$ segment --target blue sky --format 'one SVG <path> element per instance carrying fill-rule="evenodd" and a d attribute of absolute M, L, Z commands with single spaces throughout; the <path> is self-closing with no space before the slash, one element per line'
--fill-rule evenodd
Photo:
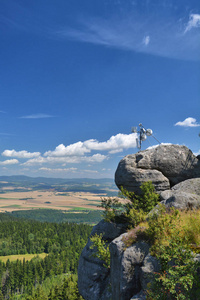
<path fill-rule="evenodd" d="M 131 132 L 131 127 L 142 123 L 145 128 L 151 128 L 156 139 L 161 142 L 185 145 L 195 153 L 200 153 L 200 66 L 200 0 L 100 0 L 58 0 L 37 0 L 33 1 L 21 0 L 0 0 L 0 36 L 1 40 L 0 59 L 0 175 L 22 174 L 32 176 L 65 177 L 63 178 L 87 177 L 96 178 L 113 177 L 119 161 L 124 156 L 138 151 L 136 144 L 137 134 Z M 142 150 L 158 142 L 150 136 L 142 145 Z"/>

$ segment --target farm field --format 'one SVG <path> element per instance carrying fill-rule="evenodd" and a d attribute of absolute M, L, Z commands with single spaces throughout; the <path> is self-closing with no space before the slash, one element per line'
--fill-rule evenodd
<path fill-rule="evenodd" d="M 117 195 L 117 190 L 112 181 L 108 179 L 101 180 L 79 179 L 70 180 L 47 178 L 34 178 L 23 176 L 11 176 L 3 180 L 0 176 L 0 212 L 10 212 L 22 210 L 45 209 L 51 209 L 67 211 L 74 210 L 80 211 L 83 210 L 100 210 L 98 206 L 101 202 L 102 197 Z"/>
<path fill-rule="evenodd" d="M 107 195 L 100 195 L 87 192 L 71 192 L 65 193 L 50 191 L 32 191 L 18 192 L 14 192 L 8 192 L 4 194 L 0 198 L 0 212 L 6 212 L 4 211 L 10 212 L 16 210 L 23 210 L 43 208 L 47 208 L 65 210 L 69 210 L 74 208 L 93 209 L 100 209 L 96 206 L 99 205 L 102 197 Z"/>

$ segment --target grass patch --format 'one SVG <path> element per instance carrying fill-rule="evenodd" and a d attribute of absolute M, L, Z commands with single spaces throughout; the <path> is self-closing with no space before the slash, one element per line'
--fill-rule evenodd
<path fill-rule="evenodd" d="M 88 212 L 90 210 L 94 210 L 91 208 L 77 207 L 67 206 L 63 206 L 61 207 L 66 207 L 71 209 L 68 211 L 66 211 L 66 213 L 70 212 L 74 212 L 79 211 Z"/>
<path fill-rule="evenodd" d="M 37 256 L 42 259 L 43 259 L 49 254 L 45 253 L 40 253 L 42 254 L 26 254 L 12 255 L 4 256 L 0 256 L 0 260 L 5 263 L 9 259 L 10 261 L 14 261 L 19 260 L 23 261 L 24 258 L 27 261 L 29 261 L 35 257 L 37 257 Z"/>
<path fill-rule="evenodd" d="M 0 208 L 21 208 L 22 206 L 21 205 L 17 205 L 13 204 L 14 205 L 5 206 L 1 206 Z"/>
<path fill-rule="evenodd" d="M 186 242 L 192 250 L 197 253 L 200 253 L 200 209 L 196 210 L 178 211 L 176 216 L 175 209 L 168 213 L 163 212 L 159 218 L 152 221 L 152 225 L 150 221 L 144 221 L 139 223 L 138 227 L 129 230 L 127 239 L 129 240 L 128 242 L 132 244 L 140 237 L 142 228 L 142 238 L 144 237 L 143 232 L 150 234 L 151 243 L 153 240 L 153 236 L 157 238 L 154 240 L 155 244 L 159 242 L 159 245 L 167 245 L 170 238 L 175 232 L 178 232 L 180 239 L 188 241 Z M 151 227 L 153 228 L 149 228 L 149 224 Z M 154 225 L 157 221 L 156 226 Z M 153 230 L 153 232 L 150 231 Z"/>

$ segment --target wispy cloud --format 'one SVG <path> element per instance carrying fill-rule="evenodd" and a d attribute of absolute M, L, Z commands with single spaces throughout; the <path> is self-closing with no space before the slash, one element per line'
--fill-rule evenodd
<path fill-rule="evenodd" d="M 150 36 L 145 36 L 143 39 L 143 43 L 146 47 L 149 43 L 150 41 Z"/>
<path fill-rule="evenodd" d="M 200 126 L 199 122 L 198 124 L 196 120 L 197 119 L 190 117 L 186 118 L 184 121 L 180 121 L 175 124 L 175 126 L 190 127 L 198 127 Z"/>
<path fill-rule="evenodd" d="M 0 132 L 0 135 L 5 136 L 13 136 L 13 134 Z"/>
<path fill-rule="evenodd" d="M 188 23 L 187 23 L 184 33 L 190 32 L 189 31 L 193 28 L 195 28 L 200 27 L 200 14 L 190 14 Z"/>
<path fill-rule="evenodd" d="M 81 23 L 78 23 L 76 28 L 64 28 L 53 33 L 58 37 L 88 43 L 130 51 L 145 53 L 178 59 L 195 60 L 200 60 L 200 47 L 199 43 L 200 35 L 200 31 L 192 32 L 190 28 L 199 27 L 199 14 L 194 14 L 190 15 L 190 20 L 185 26 L 185 18 L 175 18 L 175 16 L 167 18 L 165 14 L 157 16 L 156 14 L 146 15 L 131 12 L 124 17 L 114 17 L 106 20 L 101 18 L 83 20 Z M 187 35 L 183 34 L 188 31 Z"/>
<path fill-rule="evenodd" d="M 70 168 L 52 168 L 42 167 L 38 169 L 41 171 L 56 173 L 68 172 L 73 173 L 77 171 L 77 168 L 72 168 L 74 167 Z"/>
<path fill-rule="evenodd" d="M 46 118 L 50 118 L 54 117 L 54 116 L 47 114 L 41 113 L 37 113 L 39 114 L 34 114 L 30 115 L 22 116 L 19 118 L 26 119 L 37 119 Z"/>

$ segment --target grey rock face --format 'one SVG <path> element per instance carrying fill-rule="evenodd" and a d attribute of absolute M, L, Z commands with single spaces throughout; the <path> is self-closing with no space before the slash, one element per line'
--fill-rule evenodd
<path fill-rule="evenodd" d="M 115 182 L 118 187 L 122 186 L 131 191 L 138 193 L 138 186 L 145 181 L 152 181 L 155 187 L 158 192 L 168 189 L 172 186 L 178 183 L 187 179 L 200 177 L 200 161 L 188 148 L 184 146 L 174 145 L 160 145 L 152 149 L 149 149 L 124 157 L 120 162 L 116 171 L 115 176 Z"/>
<path fill-rule="evenodd" d="M 97 225 L 93 227 L 91 234 L 91 236 L 92 236 L 96 234 L 103 234 L 103 239 L 106 241 L 110 242 L 117 237 L 126 231 L 126 224 L 119 224 L 108 222 L 103 221 L 105 220 L 101 220 Z"/>
<path fill-rule="evenodd" d="M 135 161 L 136 157 L 133 156 L 135 155 L 128 155 L 121 160 L 116 171 L 115 176 L 115 182 L 119 189 L 122 185 L 126 190 L 137 193 L 138 194 L 141 192 L 140 187 L 141 184 L 147 181 L 152 181 L 157 191 L 162 191 L 170 188 L 170 184 L 169 181 L 160 171 L 156 170 L 137 168 Z"/>
<path fill-rule="evenodd" d="M 137 295 L 133 296 L 130 300 L 146 300 L 146 296 L 144 291 L 140 291 Z"/>
<path fill-rule="evenodd" d="M 100 260 L 93 256 L 95 250 L 91 249 L 90 250 L 91 242 L 88 238 L 88 242 L 82 252 L 79 260 L 78 273 L 78 285 L 79 291 L 85 300 L 110 300 L 111 296 L 110 281 L 110 271 L 103 266 L 104 262 Z M 106 240 L 111 241 L 125 231 L 125 226 L 120 224 L 109 223 L 102 220 L 95 226 L 93 228 L 91 235 L 103 233 L 103 239 Z"/>
<path fill-rule="evenodd" d="M 145 257 L 145 258 L 143 262 L 143 266 L 141 267 L 140 278 L 140 279 L 142 290 L 146 290 L 147 288 L 148 282 L 149 284 L 152 280 L 154 276 L 154 272 L 158 272 L 160 269 L 160 265 L 157 259 L 149 254 Z"/>
<path fill-rule="evenodd" d="M 194 178 L 192 179 L 188 179 L 179 183 L 172 187 L 172 191 L 183 191 L 187 193 L 190 193 L 195 194 L 200 196 L 200 178 Z"/>
<path fill-rule="evenodd" d="M 141 291 L 140 274 L 140 269 L 143 262 L 148 253 L 149 249 L 149 245 L 144 242 L 140 242 L 136 243 L 132 246 L 126 249 L 123 241 L 123 237 L 127 234 L 123 234 L 111 242 L 110 246 L 111 260 L 111 274 L 112 300 L 129 300 L 134 295 Z"/>
<path fill-rule="evenodd" d="M 200 196 L 195 194 L 185 192 L 180 190 L 176 191 L 170 190 L 171 191 L 166 191 L 161 193 L 161 199 L 164 199 L 160 202 L 163 204 L 164 204 L 167 208 L 174 207 L 181 210 L 188 209 L 196 209 L 200 207 Z"/>
<path fill-rule="evenodd" d="M 79 262 L 78 271 L 78 286 L 80 294 L 84 297 L 85 300 L 89 300 L 93 299 L 96 300 L 102 299 L 109 300 L 110 298 L 110 293 L 108 289 L 109 283 L 110 282 L 109 271 L 105 268 L 103 267 L 103 263 L 94 259 L 94 260 L 87 254 L 91 252 L 88 248 L 89 244 L 83 254 L 82 252 Z"/>
<path fill-rule="evenodd" d="M 135 299 L 142 300 L 146 299 L 144 291 L 146 289 L 147 285 L 153 278 L 153 272 L 159 271 L 159 264 L 157 260 L 149 254 L 150 245 L 143 241 L 137 242 L 128 248 L 127 249 L 122 239 L 129 233 L 122 233 L 125 229 L 122 224 L 116 225 L 118 224 L 109 223 L 102 221 L 93 228 L 92 235 L 96 233 L 100 234 L 104 232 L 104 238 L 109 239 L 109 233 L 111 238 L 116 237 L 110 242 L 111 264 L 110 270 L 105 268 L 102 261 L 93 256 L 95 250 L 90 248 L 91 242 L 89 238 L 87 245 L 83 250 L 80 258 L 78 270 L 78 283 L 79 291 L 85 300 L 124 300 Z"/>
<path fill-rule="evenodd" d="M 172 207 L 172 206 L 178 209 L 184 210 L 185 209 L 195 209 L 200 207 L 200 178 L 194 178 L 192 179 L 188 179 L 184 181 L 183 181 L 176 185 L 172 187 L 172 189 L 161 192 L 160 196 L 162 201 L 160 202 L 163 204 L 168 208 Z"/>

